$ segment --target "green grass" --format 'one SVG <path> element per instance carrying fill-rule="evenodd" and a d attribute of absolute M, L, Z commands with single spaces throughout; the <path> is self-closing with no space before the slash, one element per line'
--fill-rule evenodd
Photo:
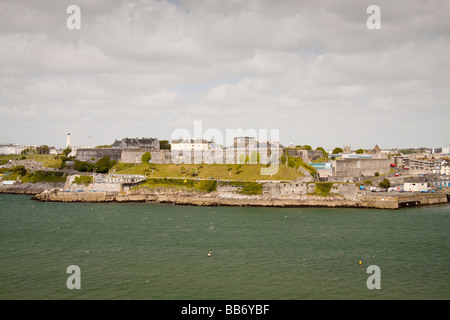
<path fill-rule="evenodd" d="M 314 194 L 322 196 L 326 196 L 330 195 L 330 193 L 333 183 L 327 182 L 317 182 L 316 185 Z"/>
<path fill-rule="evenodd" d="M 74 182 L 79 185 L 83 185 L 87 186 L 92 183 L 93 183 L 93 177 L 88 175 L 82 175 L 84 176 L 79 176 L 75 177 Z"/>
<path fill-rule="evenodd" d="M 22 155 L 0 155 L 0 164 L 4 164 L 8 162 L 10 160 L 25 160 L 32 161 L 32 160 L 36 161 L 41 162 L 44 167 L 59 169 L 62 163 L 62 161 L 63 160 L 59 159 L 59 156 L 49 155 L 23 155 L 27 158 L 26 159 L 22 159 Z"/>
<path fill-rule="evenodd" d="M 227 184 L 232 186 L 241 187 L 242 187 L 239 193 L 247 195 L 262 195 L 262 185 L 259 183 L 248 181 L 231 181 L 229 182 L 223 182 L 223 184 Z"/>
<path fill-rule="evenodd" d="M 206 179 L 210 178 L 222 180 L 241 180 L 245 181 L 268 180 L 295 180 L 303 175 L 297 172 L 294 168 L 290 168 L 280 164 L 278 170 L 272 177 L 269 175 L 261 175 L 261 168 L 266 168 L 266 165 L 256 164 L 183 164 L 178 165 L 172 164 L 140 164 L 136 165 L 130 164 L 120 164 L 113 167 L 116 174 L 145 174 L 149 177 L 165 177 L 202 178 Z"/>
<path fill-rule="evenodd" d="M 152 189 L 161 188 L 172 188 L 185 190 L 192 191 L 194 190 L 208 193 L 216 190 L 217 186 L 217 180 L 208 180 L 186 179 L 181 179 L 159 178 L 148 178 L 145 183 L 141 184 L 133 189 L 148 188 Z"/>
<path fill-rule="evenodd" d="M 64 172 L 52 171 L 40 171 L 40 170 L 35 172 L 26 174 L 22 179 L 23 184 L 24 183 L 29 183 L 48 182 L 65 182 L 66 180 L 66 175 Z"/>

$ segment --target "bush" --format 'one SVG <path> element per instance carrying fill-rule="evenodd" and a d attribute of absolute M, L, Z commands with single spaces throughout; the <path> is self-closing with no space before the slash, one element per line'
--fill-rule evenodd
<path fill-rule="evenodd" d="M 19 166 L 15 166 L 12 170 L 12 172 L 22 176 L 24 176 L 28 173 L 27 172 L 26 168 L 22 165 L 17 165 Z"/>
<path fill-rule="evenodd" d="M 84 175 L 83 176 L 79 176 L 75 177 L 74 182 L 79 185 L 83 185 L 87 186 L 92 183 L 93 183 L 93 178 L 92 176 Z"/>
<path fill-rule="evenodd" d="M 33 173 L 29 173 L 24 177 L 23 182 L 27 183 L 27 182 L 31 183 L 46 182 L 65 182 L 66 180 L 66 175 L 64 172 L 54 171 L 47 171 L 39 170 Z"/>
<path fill-rule="evenodd" d="M 388 189 L 390 186 L 390 181 L 386 178 L 385 178 L 379 183 L 379 187 L 381 188 Z"/>
<path fill-rule="evenodd" d="M 93 172 L 94 168 L 94 166 L 92 163 L 76 160 L 74 163 L 74 168 L 80 172 Z"/>
<path fill-rule="evenodd" d="M 150 152 L 146 152 L 142 155 L 141 160 L 141 162 L 144 164 L 148 164 L 151 159 L 151 154 Z"/>
<path fill-rule="evenodd" d="M 108 173 L 111 168 L 116 164 L 116 161 L 113 160 L 112 162 L 109 157 L 110 156 L 104 156 L 96 162 L 94 168 L 96 172 L 101 173 Z"/>
<path fill-rule="evenodd" d="M 323 196 L 329 195 L 332 187 L 333 183 L 327 182 L 323 182 L 319 183 L 316 183 L 316 185 L 315 190 L 316 194 Z"/>

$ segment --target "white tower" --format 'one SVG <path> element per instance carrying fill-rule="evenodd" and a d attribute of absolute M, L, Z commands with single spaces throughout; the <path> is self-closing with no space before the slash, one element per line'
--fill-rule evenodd
<path fill-rule="evenodd" d="M 70 133 L 67 133 L 67 144 L 66 148 L 70 148 L 71 146 L 71 138 Z"/>

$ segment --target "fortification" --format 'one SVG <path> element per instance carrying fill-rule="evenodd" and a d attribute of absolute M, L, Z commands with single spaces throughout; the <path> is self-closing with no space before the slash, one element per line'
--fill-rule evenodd
<path fill-rule="evenodd" d="M 89 149 L 77 149 L 76 152 L 76 160 L 90 162 L 95 162 L 102 158 L 103 157 L 108 156 L 111 160 L 120 161 L 121 159 L 122 154 L 122 150 L 120 149 L 99 148 L 97 149 L 91 148 Z"/>

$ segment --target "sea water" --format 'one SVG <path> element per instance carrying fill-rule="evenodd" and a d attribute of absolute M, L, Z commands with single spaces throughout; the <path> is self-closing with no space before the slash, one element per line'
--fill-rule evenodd
<path fill-rule="evenodd" d="M 272 299 L 292 300 L 309 299 L 450 299 L 450 204 L 390 210 L 327 208 L 200 207 L 142 203 L 43 203 L 30 200 L 30 196 L 0 194 L 0 299 L 195 299 Z M 80 289 L 69 289 L 67 267 L 78 266 Z M 370 276 L 368 266 L 379 266 L 379 289 L 369 289 L 366 282 Z"/>

